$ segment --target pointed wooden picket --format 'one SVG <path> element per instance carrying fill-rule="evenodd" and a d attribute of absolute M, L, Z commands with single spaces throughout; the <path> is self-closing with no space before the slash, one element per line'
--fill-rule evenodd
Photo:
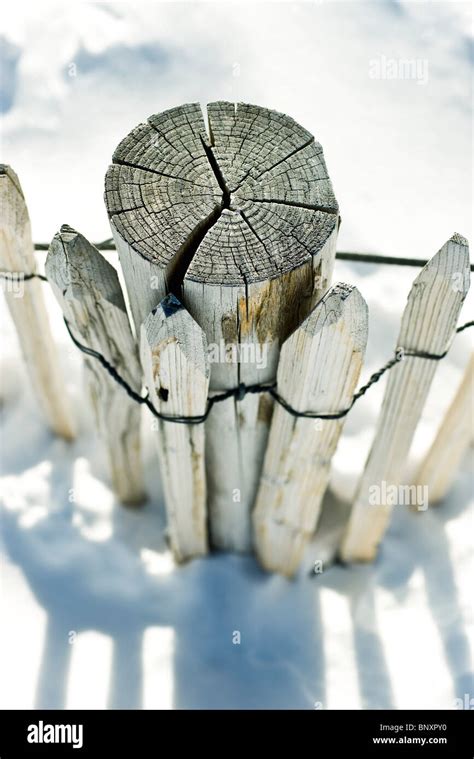
<path fill-rule="evenodd" d="M 205 334 L 175 296 L 170 294 L 145 318 L 141 328 L 141 359 L 150 398 L 155 408 L 161 413 L 169 416 L 196 417 L 203 415 L 206 409 L 210 374 Z M 208 551 L 204 445 L 205 441 L 204 424 L 184 424 L 155 419 L 151 422 L 156 426 L 158 451 L 165 496 L 169 536 L 172 549 L 177 560 L 181 561 L 204 554 Z"/>
<path fill-rule="evenodd" d="M 5 297 L 16 329 L 29 376 L 31 386 L 37 397 L 42 411 L 52 429 L 59 435 L 69 440 L 75 436 L 75 425 L 66 392 L 64 378 L 59 368 L 58 354 L 52 338 L 45 305 L 43 289 L 45 285 L 35 278 L 25 280 L 24 275 L 37 272 L 28 211 L 18 178 L 13 170 L 8 165 L 0 165 L 0 266 Z"/>
<path fill-rule="evenodd" d="M 140 392 L 142 375 L 136 343 L 132 333 L 117 272 L 87 239 L 64 224 L 51 242 L 46 263 L 46 271 L 57 299 L 69 324 L 72 333 L 82 344 L 99 352 L 118 372 L 135 391 Z M 85 357 L 86 380 L 89 394 L 94 409 L 98 431 L 106 446 L 113 488 L 121 501 L 130 504 L 140 503 L 145 498 L 140 450 L 140 406 L 130 398 L 94 357 Z"/>
<path fill-rule="evenodd" d="M 390 371 L 374 441 L 357 492 L 340 550 L 343 561 L 369 561 L 374 559 L 379 544 L 387 527 L 393 506 L 386 494 L 392 499 L 392 486 L 401 487 L 405 474 L 405 468 L 411 444 L 435 373 L 440 362 L 427 358 L 407 356 Z M 403 316 L 397 347 L 405 350 L 441 355 L 448 349 L 456 327 L 461 307 L 469 288 L 469 253 L 467 241 L 456 233 L 427 264 L 414 281 Z"/>
<path fill-rule="evenodd" d="M 328 484 L 331 463 L 345 419 L 318 420 L 291 416 L 282 406 L 277 404 L 274 412 L 253 520 L 257 555 L 264 568 L 288 575 L 294 574 L 301 560 L 304 549 L 316 527 L 324 493 Z M 333 413 L 349 407 L 360 372 L 367 340 L 368 320 L 366 303 L 355 287 L 338 284 L 327 293 L 301 325 L 286 341 L 282 348 L 278 370 L 278 393 L 297 411 Z"/>
<path fill-rule="evenodd" d="M 473 415 L 474 409 L 474 354 L 470 359 L 458 389 L 445 415 L 434 440 L 425 458 L 420 467 L 415 480 L 417 486 L 427 486 L 429 494 L 429 505 L 434 505 L 443 499 L 452 485 L 457 475 L 463 458 L 474 437 Z"/>

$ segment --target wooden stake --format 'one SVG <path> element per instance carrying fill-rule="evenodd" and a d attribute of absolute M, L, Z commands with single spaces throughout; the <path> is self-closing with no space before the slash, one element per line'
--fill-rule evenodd
<path fill-rule="evenodd" d="M 117 272 L 85 238 L 67 225 L 63 225 L 52 241 L 46 261 L 46 271 L 54 292 L 73 333 L 81 343 L 101 353 L 137 393 L 141 388 L 141 369 L 138 359 L 136 343 L 132 334 L 118 277 Z M 140 406 L 134 402 L 98 362 L 93 357 L 84 359 L 88 390 L 95 414 L 98 431 L 106 446 L 113 488 L 120 500 L 128 504 L 138 504 L 144 500 L 143 478 L 140 454 Z"/>
<path fill-rule="evenodd" d="M 274 412 L 254 516 L 257 554 L 264 568 L 292 576 L 298 567 L 305 547 L 317 525 L 323 496 L 328 484 L 331 463 L 345 420 L 315 420 L 293 417 L 278 404 Z M 333 413 L 349 406 L 359 377 L 366 345 L 368 328 L 367 306 L 357 289 L 340 283 L 329 291 L 297 330 L 287 339 L 282 348 L 278 370 L 278 393 L 294 408 L 300 411 Z"/>
<path fill-rule="evenodd" d="M 209 382 L 209 369 L 206 339 L 201 329 L 173 295 L 167 295 L 144 321 L 141 330 L 141 359 L 152 403 L 160 413 L 175 416 L 200 416 L 206 411 Z M 181 561 L 207 553 L 207 527 L 204 440 L 204 424 L 190 425 L 166 422 L 154 419 L 158 432 L 157 438 L 160 467 L 164 488 L 170 541 L 175 557 Z"/>
<path fill-rule="evenodd" d="M 461 383 L 447 411 L 434 440 L 415 478 L 415 485 L 428 486 L 430 505 L 434 505 L 444 498 L 455 480 L 464 456 L 473 439 L 474 359 L 472 355 L 466 369 Z"/>
<path fill-rule="evenodd" d="M 369 561 L 373 559 L 388 524 L 393 505 L 388 502 L 387 493 L 391 493 L 392 487 L 401 485 L 411 444 L 438 362 L 434 360 L 408 356 L 390 371 L 374 441 L 361 479 L 341 547 L 341 558 L 346 561 Z M 398 346 L 409 351 L 420 351 L 441 355 L 447 350 L 455 330 L 461 307 L 469 288 L 469 254 L 467 241 L 459 235 L 454 235 L 428 263 L 414 281 L 403 316 L 398 342 Z"/>
<path fill-rule="evenodd" d="M 59 368 L 57 353 L 51 334 L 42 289 L 44 285 L 38 279 L 24 280 L 23 276 L 1 279 L 8 307 L 15 325 L 32 387 L 48 423 L 52 430 L 67 440 L 74 439 L 75 427 L 66 392 L 65 383 Z M 18 178 L 11 167 L 0 164 L 0 266 L 4 273 L 23 274 L 35 273 L 36 265 L 28 211 Z"/>
<path fill-rule="evenodd" d="M 118 146 L 106 176 L 106 202 L 137 328 L 169 290 L 175 294 L 204 331 L 209 346 L 211 365 L 210 389 L 212 394 L 243 384 L 274 381 L 281 342 L 300 324 L 328 287 L 332 273 L 339 220 L 337 207 L 320 146 L 307 131 L 283 114 L 244 104 L 214 103 L 208 106 L 208 133 L 198 104 L 186 105 L 151 117 L 132 131 Z M 214 407 L 206 426 L 206 450 L 211 540 L 216 547 L 248 552 L 251 547 L 251 511 L 256 493 L 273 406 L 267 397 L 253 395 L 241 401 L 230 399 Z"/>

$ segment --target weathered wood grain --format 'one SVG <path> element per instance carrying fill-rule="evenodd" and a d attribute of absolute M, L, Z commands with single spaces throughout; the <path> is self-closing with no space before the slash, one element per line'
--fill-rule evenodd
<path fill-rule="evenodd" d="M 73 333 L 81 343 L 101 353 L 136 392 L 140 392 L 142 374 L 135 340 L 132 333 L 117 272 L 85 238 L 67 225 L 63 225 L 51 243 L 46 262 L 46 271 L 54 292 Z M 121 501 L 128 504 L 138 504 L 145 498 L 140 450 L 140 406 L 136 404 L 94 358 L 84 357 L 87 388 L 95 414 L 98 431 L 106 447 L 113 489 Z"/>
<path fill-rule="evenodd" d="M 451 403 L 446 412 L 431 446 L 415 477 L 415 484 L 428 487 L 430 505 L 436 504 L 445 497 L 452 485 L 457 475 L 464 456 L 469 446 L 474 440 L 474 355 L 472 355 L 464 373 L 463 378 Z"/>
<path fill-rule="evenodd" d="M 438 363 L 434 360 L 407 356 L 390 371 L 374 440 L 357 492 L 340 550 L 341 558 L 346 561 L 370 561 L 375 557 L 378 546 L 387 527 L 393 506 L 387 503 L 383 493 L 388 492 L 387 486 L 402 486 L 409 451 Z M 422 351 L 437 355 L 443 354 L 447 349 L 453 336 L 461 307 L 469 288 L 469 253 L 467 241 L 456 233 L 426 265 L 414 281 L 403 316 L 397 345 L 407 351 Z M 373 503 L 370 494 L 380 493 L 380 502 Z"/>
<path fill-rule="evenodd" d="M 285 115 L 255 106 L 222 102 L 208 105 L 206 126 L 198 103 L 184 106 L 156 115 L 134 129 L 118 146 L 106 177 L 106 204 L 125 277 L 137 329 L 166 293 L 173 291 L 205 333 L 210 350 L 229 346 L 229 360 L 211 360 L 210 393 L 223 391 L 239 384 L 274 381 L 280 344 L 305 317 L 330 284 L 339 222 L 338 209 L 321 150 L 311 134 Z M 214 407 L 206 426 L 206 450 L 211 540 L 218 547 L 244 551 L 251 549 L 251 510 L 255 497 L 273 405 L 264 397 L 252 396 L 240 401 L 229 400 Z M 244 346 L 245 360 L 231 350 Z"/>
<path fill-rule="evenodd" d="M 25 280 L 20 276 L 13 279 L 3 279 L 2 283 L 8 307 L 14 323 L 32 387 L 40 404 L 40 408 L 52 430 L 67 440 L 75 436 L 75 425 L 58 359 L 58 354 L 51 335 L 42 289 L 45 285 L 37 279 Z M 4 273 L 35 273 L 36 267 L 28 210 L 18 178 L 11 167 L 0 164 L 0 267 Z"/>
<path fill-rule="evenodd" d="M 209 382 L 209 368 L 206 339 L 203 332 L 173 294 L 169 294 L 146 318 L 141 328 L 141 359 L 151 400 L 155 408 L 161 413 L 174 416 L 200 416 L 206 411 Z M 177 560 L 181 561 L 208 553 L 205 465 L 205 440 L 204 425 L 186 425 L 153 419 L 157 425 L 157 440 L 161 474 L 164 487 L 169 537 L 172 549 Z"/>
<path fill-rule="evenodd" d="M 323 496 L 329 482 L 330 466 L 345 419 L 330 420 L 295 418 L 277 404 L 274 412 L 253 519 L 257 554 L 263 567 L 290 576 L 298 569 L 304 549 L 317 525 Z M 278 369 L 278 393 L 297 411 L 333 413 L 349 407 L 361 369 L 367 340 L 368 326 L 367 307 L 357 288 L 339 283 L 325 295 L 301 325 L 283 344 Z"/>

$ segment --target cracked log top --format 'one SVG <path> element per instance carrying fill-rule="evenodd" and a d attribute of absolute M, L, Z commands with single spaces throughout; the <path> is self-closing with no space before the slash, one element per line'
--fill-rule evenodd
<path fill-rule="evenodd" d="M 301 323 L 330 284 L 339 222 L 338 209 L 320 146 L 313 136 L 288 116 L 257 106 L 219 102 L 207 106 L 207 125 L 199 104 L 187 104 L 153 116 L 130 132 L 117 147 L 106 176 L 106 204 L 126 283 L 137 332 L 152 309 L 171 291 L 179 298 L 206 335 L 209 346 L 219 344 L 258 347 L 258 352 L 246 354 L 246 359 L 233 357 L 211 363 L 210 393 L 238 385 L 274 381 L 281 342 Z M 253 395 L 238 403 L 231 399 L 215 406 L 206 424 L 206 449 L 211 535 L 214 544 L 246 551 L 250 545 L 250 511 L 256 493 L 272 408 L 268 395 Z"/>
<path fill-rule="evenodd" d="M 308 132 L 287 116 L 260 107 L 219 102 L 208 105 L 208 132 L 199 104 L 190 104 L 150 117 L 147 123 L 138 125 L 117 147 L 106 178 L 106 205 L 116 231 L 143 258 L 165 269 L 169 288 L 176 290 L 184 278 L 208 284 L 234 285 L 272 279 L 294 269 L 319 252 L 337 224 L 338 208 L 327 172 L 321 147 Z"/>

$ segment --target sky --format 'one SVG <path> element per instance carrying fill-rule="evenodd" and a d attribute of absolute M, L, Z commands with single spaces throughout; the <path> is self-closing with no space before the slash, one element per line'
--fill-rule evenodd
<path fill-rule="evenodd" d="M 103 200 L 103 178 L 115 146 L 130 129 L 154 113 L 190 101 L 205 103 L 221 99 L 254 103 L 288 113 L 312 132 L 322 145 L 343 218 L 338 249 L 367 250 L 393 255 L 429 257 L 456 231 L 471 238 L 472 172 L 471 119 L 472 113 L 471 76 L 474 61 L 470 3 L 403 2 L 330 2 L 315 0 L 310 2 L 204 3 L 58 3 L 52 2 L 12 3 L 4 10 L 2 44 L 4 83 L 0 106 L 3 112 L 1 161 L 11 164 L 19 176 L 28 201 L 35 240 L 49 242 L 62 223 L 68 223 L 94 241 L 111 236 Z"/>

